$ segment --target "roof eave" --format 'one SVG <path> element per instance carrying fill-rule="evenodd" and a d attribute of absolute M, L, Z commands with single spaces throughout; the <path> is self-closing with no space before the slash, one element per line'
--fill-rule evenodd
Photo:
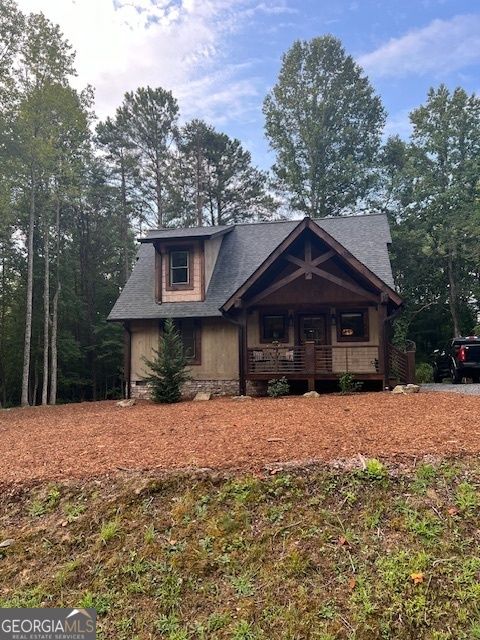
<path fill-rule="evenodd" d="M 181 234 L 176 235 L 145 237 L 138 237 L 137 241 L 142 244 L 152 244 L 158 242 L 166 242 L 171 240 L 175 241 L 184 240 L 209 239 L 222 236 L 232 231 L 234 227 L 231 226 L 225 229 L 217 230 L 207 234 L 203 233 L 183 235 Z"/>
<path fill-rule="evenodd" d="M 250 287 L 275 261 L 288 246 L 307 228 L 311 229 L 315 233 L 334 248 L 340 256 L 347 260 L 348 263 L 370 281 L 381 293 L 385 293 L 394 304 L 399 307 L 403 304 L 403 300 L 392 287 L 387 284 L 326 231 L 319 226 L 310 217 L 305 217 L 275 249 L 255 271 L 228 299 L 220 308 L 222 314 L 227 313 Z"/>

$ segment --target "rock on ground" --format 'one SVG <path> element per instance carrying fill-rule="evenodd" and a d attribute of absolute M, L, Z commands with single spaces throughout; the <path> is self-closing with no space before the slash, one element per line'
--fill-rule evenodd
<path fill-rule="evenodd" d="M 136 400 L 133 398 L 129 399 L 125 399 L 120 401 L 116 403 L 116 406 L 123 407 L 121 408 L 126 408 L 134 406 L 136 404 Z"/>
<path fill-rule="evenodd" d="M 321 396 L 320 395 L 318 392 L 314 391 L 310 391 L 303 394 L 304 397 L 312 398 L 316 398 Z"/>
<path fill-rule="evenodd" d="M 207 401 L 211 399 L 212 394 L 208 392 L 198 392 L 193 399 L 195 401 Z"/>
<path fill-rule="evenodd" d="M 406 385 L 396 385 L 392 391 L 393 394 L 400 394 L 417 393 L 421 390 L 419 385 L 412 384 L 408 384 Z"/>

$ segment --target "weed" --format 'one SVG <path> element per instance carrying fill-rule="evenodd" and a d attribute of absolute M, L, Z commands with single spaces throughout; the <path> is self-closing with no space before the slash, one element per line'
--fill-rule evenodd
<path fill-rule="evenodd" d="M 153 524 L 149 524 L 146 528 L 145 530 L 144 537 L 144 541 L 146 544 L 150 544 L 154 542 L 156 535 L 155 528 Z"/>
<path fill-rule="evenodd" d="M 73 523 L 85 512 L 86 508 L 85 504 L 73 503 L 67 503 L 64 507 L 64 512 L 68 523 Z"/>
<path fill-rule="evenodd" d="M 348 372 L 340 374 L 338 382 L 341 395 L 347 395 L 359 391 L 362 387 L 364 383 L 355 380 L 354 375 Z"/>
<path fill-rule="evenodd" d="M 38 499 L 34 499 L 31 503 L 28 510 L 29 515 L 33 517 L 37 517 L 41 516 L 45 514 L 47 510 L 46 508 L 46 504 L 42 501 Z"/>
<path fill-rule="evenodd" d="M 456 503 L 462 512 L 468 515 L 473 515 L 478 509 L 480 502 L 478 493 L 475 488 L 467 482 L 462 482 L 457 488 L 455 498 Z"/>
<path fill-rule="evenodd" d="M 231 584 L 235 591 L 238 596 L 247 597 L 254 595 L 255 589 L 251 580 L 249 576 L 245 575 L 240 576 L 231 578 Z"/>
<path fill-rule="evenodd" d="M 207 631 L 212 632 L 218 631 L 222 629 L 230 623 L 231 617 L 229 613 L 219 613 L 213 612 L 209 617 L 207 621 Z"/>
<path fill-rule="evenodd" d="M 233 640 L 257 640 L 258 637 L 253 628 L 251 624 L 247 620 L 241 619 L 235 626 L 232 633 L 231 638 Z"/>
<path fill-rule="evenodd" d="M 59 502 L 61 497 L 61 493 L 58 487 L 56 486 L 52 486 L 49 491 L 47 495 L 46 501 L 49 508 L 52 509 L 56 507 Z"/>
<path fill-rule="evenodd" d="M 102 543 L 105 544 L 117 537 L 119 534 L 120 529 L 119 520 L 115 519 L 103 523 L 100 531 L 99 538 Z"/>
<path fill-rule="evenodd" d="M 76 558 L 76 559 L 68 562 L 57 572 L 56 577 L 57 584 L 62 587 L 71 579 L 77 570 L 81 565 L 80 559 Z"/>
<path fill-rule="evenodd" d="M 363 475 L 367 478 L 371 480 L 382 480 L 387 477 L 388 473 L 384 465 L 378 459 L 372 458 L 365 461 L 365 468 L 363 471 Z"/>
<path fill-rule="evenodd" d="M 98 615 L 102 615 L 106 614 L 109 610 L 111 606 L 112 602 L 112 594 L 97 594 L 87 591 L 80 599 L 78 602 L 78 606 L 81 608 L 94 608 Z"/>
<path fill-rule="evenodd" d="M 429 464 L 423 464 L 419 465 L 415 471 L 415 478 L 412 484 L 412 490 L 416 493 L 423 494 L 436 478 L 437 474 L 435 467 Z"/>
<path fill-rule="evenodd" d="M 431 512 L 420 513 L 414 510 L 408 510 L 406 514 L 406 529 L 427 540 L 433 540 L 437 538 L 441 532 L 443 527 L 442 523 L 437 516 L 434 516 Z"/>

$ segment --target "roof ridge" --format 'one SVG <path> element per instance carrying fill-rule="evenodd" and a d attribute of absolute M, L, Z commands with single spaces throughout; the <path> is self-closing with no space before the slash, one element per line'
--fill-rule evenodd
<path fill-rule="evenodd" d="M 289 223 L 300 222 L 307 216 L 303 216 L 303 218 L 293 218 L 277 220 L 252 221 L 248 222 L 234 222 L 229 224 L 193 226 L 185 227 L 169 227 L 148 229 L 146 233 L 154 232 L 183 230 L 188 229 L 199 229 L 232 228 L 240 226 L 255 226 L 272 224 Z M 383 217 L 387 217 L 387 213 L 366 213 L 333 216 L 317 217 L 311 217 L 313 221 L 331 220 L 352 219 L 360 219 L 383 216 Z"/>

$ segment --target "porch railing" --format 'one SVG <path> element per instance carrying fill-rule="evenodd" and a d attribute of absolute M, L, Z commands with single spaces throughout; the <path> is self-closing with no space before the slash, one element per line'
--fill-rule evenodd
<path fill-rule="evenodd" d="M 415 347 L 414 343 L 410 343 L 414 346 L 409 345 L 410 349 L 403 351 L 390 343 L 388 346 L 389 368 L 391 378 L 392 377 L 402 383 L 408 383 L 415 382 Z"/>
<path fill-rule="evenodd" d="M 247 370 L 250 375 L 270 374 L 277 376 L 292 374 L 319 375 L 338 374 L 344 372 L 372 374 L 379 373 L 379 350 L 378 345 L 365 346 L 349 345 L 316 345 L 308 343 L 306 345 L 291 347 L 279 345 L 279 346 L 252 348 L 247 349 Z"/>

